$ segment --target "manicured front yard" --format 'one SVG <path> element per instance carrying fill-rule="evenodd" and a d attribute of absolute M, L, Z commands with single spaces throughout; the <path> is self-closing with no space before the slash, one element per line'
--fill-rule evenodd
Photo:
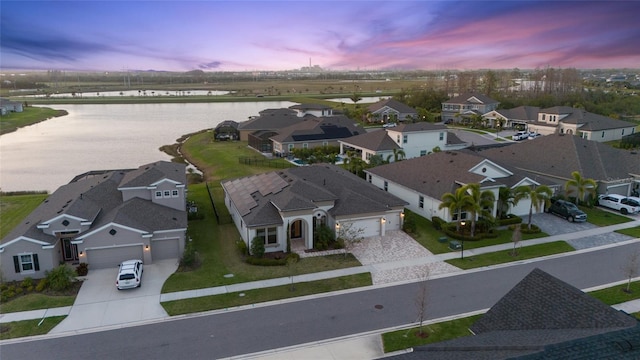
<path fill-rule="evenodd" d="M 627 284 L 622 284 L 599 290 L 588 293 L 594 297 L 609 305 L 618 304 L 633 300 L 640 299 L 640 281 L 635 282 L 631 282 L 630 287 L 630 292 L 626 292 Z"/>
<path fill-rule="evenodd" d="M 471 256 L 465 256 L 464 259 L 459 258 L 445 261 L 448 263 L 462 269 L 469 269 L 511 262 L 529 259 L 556 254 L 566 252 L 574 251 L 575 249 L 564 241 L 558 241 L 554 242 L 522 247 L 517 247 L 517 256 L 512 256 L 513 249 Z M 467 248 L 465 241 L 465 250 Z"/>
<path fill-rule="evenodd" d="M 74 303 L 76 296 L 55 296 L 38 293 L 33 293 L 15 298 L 12 300 L 2 304 L 0 307 L 0 313 L 9 313 L 13 312 L 26 311 L 59 307 L 70 306 Z"/>
<path fill-rule="evenodd" d="M 606 226 L 618 224 L 634 221 L 628 217 L 608 211 L 598 207 L 592 207 L 580 206 L 580 209 L 584 211 L 587 215 L 588 222 L 598 226 Z"/>
<path fill-rule="evenodd" d="M 67 317 L 65 316 L 58 316 L 52 317 L 45 318 L 41 325 L 39 319 L 14 322 L 0 324 L 0 340 L 30 336 L 33 336 L 46 334 L 63 320 Z"/>

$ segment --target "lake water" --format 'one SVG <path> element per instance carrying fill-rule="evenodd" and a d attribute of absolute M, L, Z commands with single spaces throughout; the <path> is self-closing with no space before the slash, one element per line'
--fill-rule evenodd
<path fill-rule="evenodd" d="M 136 168 L 140 165 L 160 160 L 169 160 L 168 156 L 159 150 L 160 146 L 175 143 L 179 136 L 215 126 L 225 120 L 243 121 L 267 108 L 286 108 L 296 103 L 286 101 L 264 102 L 194 103 L 162 104 L 52 105 L 47 107 L 67 110 L 69 115 L 52 119 L 0 136 L 0 191 L 44 190 L 53 191 L 79 174 L 92 170 Z"/>

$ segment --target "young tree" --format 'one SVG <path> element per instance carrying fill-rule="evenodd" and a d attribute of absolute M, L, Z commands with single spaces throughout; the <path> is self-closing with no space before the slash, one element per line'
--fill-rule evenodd
<path fill-rule="evenodd" d="M 471 217 L 471 237 L 475 236 L 475 229 L 478 215 L 482 215 L 486 217 L 491 217 L 491 212 L 486 209 L 492 209 L 495 201 L 495 197 L 494 193 L 488 190 L 481 191 L 480 185 L 476 183 L 468 184 L 463 187 L 469 196 L 468 198 L 467 209 L 470 213 Z"/>
<path fill-rule="evenodd" d="M 568 180 L 565 184 L 565 190 L 569 194 L 576 193 L 576 201 L 579 205 L 583 201 L 586 195 L 591 195 L 595 197 L 596 194 L 597 184 L 595 180 L 589 178 L 585 178 L 577 171 L 571 172 L 572 179 Z"/>
<path fill-rule="evenodd" d="M 289 274 L 291 282 L 290 285 L 290 291 L 295 291 L 294 277 L 296 273 L 297 268 L 298 258 L 297 256 L 288 256 L 286 260 L 286 264 Z"/>
<path fill-rule="evenodd" d="M 345 251 L 345 258 L 346 254 L 352 252 L 356 244 L 360 243 L 364 238 L 364 233 L 365 229 L 361 228 L 355 228 L 353 223 L 347 222 L 343 223 L 339 223 L 337 227 L 337 232 L 336 236 L 338 240 L 342 241 Z"/>
<path fill-rule="evenodd" d="M 517 246 L 521 240 L 522 236 L 521 231 L 521 224 L 516 224 L 513 231 L 512 235 L 513 249 L 511 255 L 515 257 L 516 256 L 518 255 L 517 248 Z"/>
<path fill-rule="evenodd" d="M 640 253 L 638 250 L 636 250 L 628 254 L 627 261 L 622 265 L 622 269 L 624 273 L 627 278 L 627 285 L 624 292 L 631 293 L 630 285 L 633 278 L 637 276 L 639 271 Z"/>
<path fill-rule="evenodd" d="M 416 308 L 418 312 L 418 316 L 417 319 L 419 323 L 419 330 L 418 334 L 422 337 L 427 337 L 423 329 L 423 324 L 426 317 L 426 313 L 428 302 L 428 281 L 430 272 L 428 267 L 427 267 L 421 277 L 421 281 L 419 285 L 419 290 L 416 297 L 415 302 Z"/>
<path fill-rule="evenodd" d="M 530 206 L 528 218 L 528 229 L 531 230 L 533 208 L 538 212 L 542 209 L 546 209 L 548 207 L 552 194 L 552 190 L 548 186 L 542 185 L 534 187 L 523 185 L 518 187 L 514 191 L 514 204 L 516 204 L 521 200 L 526 198 L 530 199 Z"/>
<path fill-rule="evenodd" d="M 451 193 L 444 193 L 441 199 L 441 204 L 439 205 L 439 209 L 447 208 L 451 213 L 457 214 L 456 233 L 460 231 L 461 216 L 463 209 L 465 212 L 467 208 L 470 201 L 469 196 L 466 191 L 465 187 L 459 187 L 455 192 Z"/>

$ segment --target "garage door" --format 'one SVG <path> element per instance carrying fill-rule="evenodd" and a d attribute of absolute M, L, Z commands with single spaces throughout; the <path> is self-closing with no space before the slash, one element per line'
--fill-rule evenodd
<path fill-rule="evenodd" d="M 88 262 L 90 269 L 116 267 L 123 261 L 133 259 L 143 259 L 143 250 L 142 245 L 119 247 L 95 249 L 88 249 L 87 254 Z"/>
<path fill-rule="evenodd" d="M 627 196 L 629 188 L 630 187 L 626 184 L 622 186 L 612 186 L 607 188 L 606 193 L 609 194 L 616 194 L 624 196 Z"/>
<path fill-rule="evenodd" d="M 157 240 L 151 242 L 151 252 L 153 261 L 165 259 L 173 259 L 179 257 L 179 244 L 178 239 L 170 239 L 166 240 Z"/>
<path fill-rule="evenodd" d="M 354 222 L 353 229 L 364 229 L 362 236 L 367 237 L 380 235 L 380 228 L 381 226 L 379 218 L 369 219 L 358 220 Z"/>

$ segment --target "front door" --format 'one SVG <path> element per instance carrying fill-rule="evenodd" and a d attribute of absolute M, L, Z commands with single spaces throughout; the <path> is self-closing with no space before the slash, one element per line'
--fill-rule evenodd
<path fill-rule="evenodd" d="M 72 238 L 64 238 L 66 239 L 62 239 L 63 257 L 65 261 L 76 261 L 78 260 L 78 256 L 77 245 L 71 243 Z"/>
<path fill-rule="evenodd" d="M 295 239 L 302 238 L 302 222 L 301 220 L 297 220 L 292 223 L 291 222 L 290 231 L 290 237 L 291 239 Z"/>

